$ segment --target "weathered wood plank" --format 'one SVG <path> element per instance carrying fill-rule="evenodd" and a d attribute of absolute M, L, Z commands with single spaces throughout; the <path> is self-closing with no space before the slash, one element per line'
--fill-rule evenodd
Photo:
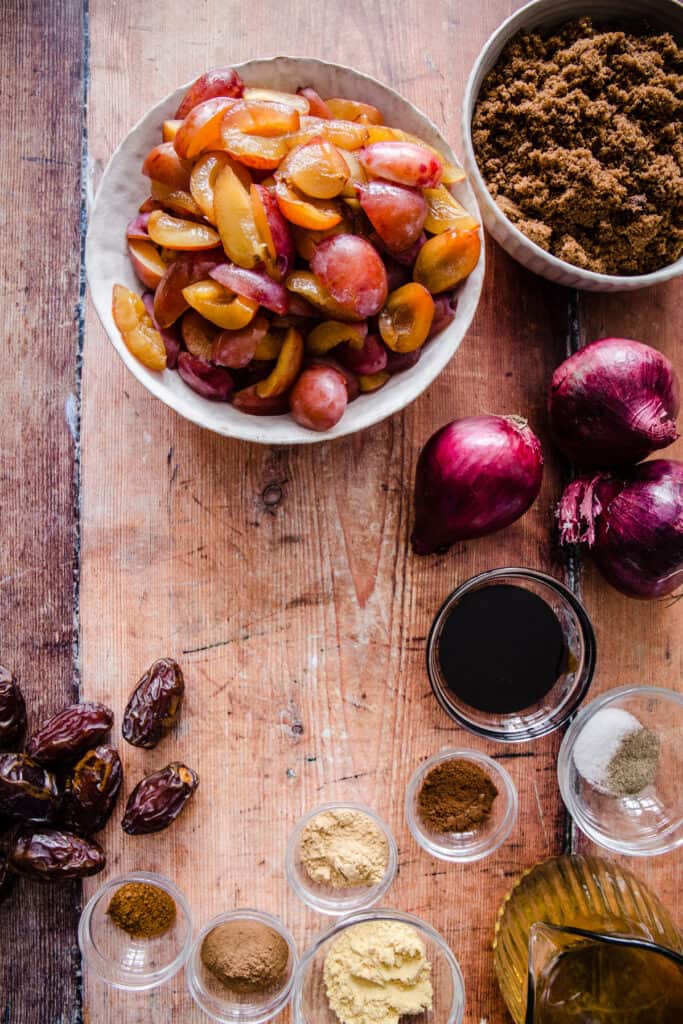
<path fill-rule="evenodd" d="M 408 554 L 412 482 L 417 451 L 432 431 L 447 419 L 479 411 L 524 412 L 543 433 L 543 387 L 563 353 L 567 297 L 491 248 L 487 285 L 477 319 L 453 365 L 411 409 L 359 437 L 301 450 L 262 449 L 217 439 L 185 423 L 148 397 L 122 369 L 91 312 L 85 355 L 83 555 L 83 663 L 85 692 L 109 700 L 119 712 L 140 671 L 156 656 L 173 653 L 187 669 L 188 699 L 179 733 L 153 754 L 124 749 L 129 789 L 144 771 L 181 755 L 198 770 L 203 782 L 188 813 L 166 834 L 133 841 L 113 823 L 105 835 L 112 873 L 149 866 L 173 875 L 188 892 L 198 923 L 224 907 L 251 903 L 282 913 L 303 946 L 325 922 L 306 914 L 286 888 L 282 866 L 286 838 L 299 813 L 319 802 L 343 796 L 363 799 L 388 816 L 400 842 L 401 870 L 389 902 L 424 915 L 445 933 L 462 963 L 469 988 L 467 1024 L 503 1017 L 489 955 L 495 910 L 511 882 L 529 863 L 562 848 L 564 821 L 553 773 L 559 739 L 546 739 L 517 759 L 452 727 L 431 697 L 424 671 L 424 639 L 436 607 L 454 585 L 476 571 L 506 563 L 524 563 L 558 572 L 546 523 L 560 483 L 551 458 L 541 501 L 522 523 L 485 543 L 459 545 L 447 557 L 419 560 Z M 445 4 L 374 5 L 280 4 L 276 20 L 270 4 L 208 4 L 192 13 L 177 1 L 158 10 L 134 2 L 113 7 L 98 0 L 91 9 L 93 86 L 89 120 L 91 158 L 100 169 L 129 125 L 165 92 L 210 65 L 284 50 L 350 63 L 388 81 L 427 111 L 457 144 L 458 108 L 468 68 L 485 38 L 506 11 Z M 481 866 L 449 867 L 419 854 L 403 823 L 403 794 L 408 777 L 420 759 L 449 743 L 480 746 L 504 756 L 521 790 L 522 818 L 511 843 Z M 183 1022 L 198 1022 L 180 980 L 149 999 L 108 995 L 90 978 L 86 1000 L 91 1023 L 168 1020 L 171 1007 Z"/>
<path fill-rule="evenodd" d="M 57 0 L 49 5 L 36 0 L 7 0 L 0 19 L 0 120 L 4 127 L 0 159 L 0 193 L 3 212 L 2 357 L 0 396 L 3 420 L 0 467 L 3 542 L 0 548 L 0 661 L 17 671 L 27 700 L 31 727 L 77 695 L 73 668 L 76 511 L 74 460 L 78 416 L 77 375 L 80 244 L 80 175 L 82 112 L 82 5 L 80 0 Z M 79 1002 L 79 982 L 74 951 L 80 889 L 69 884 L 50 888 L 22 882 L 0 910 L 0 1019 L 9 1024 L 48 1024 L 75 1019 Z"/>

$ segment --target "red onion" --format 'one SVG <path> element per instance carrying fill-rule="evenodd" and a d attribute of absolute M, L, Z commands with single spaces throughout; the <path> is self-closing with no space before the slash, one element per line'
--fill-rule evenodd
<path fill-rule="evenodd" d="M 436 432 L 425 445 L 418 460 L 415 489 L 415 524 L 411 540 L 416 554 L 427 554 L 446 549 L 456 541 L 483 536 L 510 525 L 529 508 L 539 493 L 543 471 L 543 461 L 540 443 L 525 421 L 517 416 L 482 415 L 453 421 Z"/>
<path fill-rule="evenodd" d="M 582 476 L 570 483 L 563 493 L 557 512 L 562 544 L 585 542 L 590 548 L 592 558 L 605 578 L 616 588 L 627 595 L 640 598 L 652 598 L 669 594 L 683 582 L 683 462 L 660 459 L 641 464 L 619 476 L 608 473 Z"/>
<path fill-rule="evenodd" d="M 558 447 L 573 461 L 587 469 L 635 464 L 653 452 L 672 443 L 678 436 L 675 421 L 680 404 L 678 379 L 670 360 L 649 346 L 633 340 L 617 338 L 605 338 L 588 345 L 571 356 L 556 369 L 552 379 L 548 400 L 551 431 Z"/>

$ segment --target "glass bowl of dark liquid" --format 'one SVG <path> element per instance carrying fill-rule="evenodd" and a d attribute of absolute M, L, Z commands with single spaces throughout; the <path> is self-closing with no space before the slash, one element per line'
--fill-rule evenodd
<path fill-rule="evenodd" d="M 427 645 L 427 669 L 434 694 L 445 711 L 462 726 L 475 733 L 502 742 L 521 742 L 535 739 L 560 727 L 576 709 L 588 691 L 595 667 L 596 643 L 591 621 L 579 600 L 566 586 L 549 575 L 527 568 L 498 568 L 470 578 L 446 599 L 432 623 Z"/>

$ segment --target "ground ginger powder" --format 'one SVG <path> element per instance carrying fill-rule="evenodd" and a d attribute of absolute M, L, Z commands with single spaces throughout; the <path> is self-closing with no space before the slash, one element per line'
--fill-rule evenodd
<path fill-rule="evenodd" d="M 683 251 L 683 52 L 669 33 L 656 34 L 645 26 L 636 32 L 614 25 L 594 25 L 589 17 L 561 25 L 548 36 L 538 32 L 520 32 L 512 39 L 483 83 L 472 120 L 472 138 L 477 161 L 492 197 L 510 221 L 536 244 L 574 266 L 617 276 L 649 273 L 674 262 Z"/>
<path fill-rule="evenodd" d="M 432 1009 L 433 995 L 430 964 L 426 956 L 425 944 L 416 929 L 400 921 L 376 920 L 348 927 L 332 944 L 324 963 L 324 982 L 330 1007 L 342 1024 L 396 1024 L 405 1016 L 418 1014 Z"/>
<path fill-rule="evenodd" d="M 389 851 L 385 835 L 369 815 L 353 808 L 339 808 L 318 813 L 303 829 L 299 844 L 299 853 L 303 869 L 313 882 L 336 889 L 375 885 L 382 881 L 388 867 Z"/>

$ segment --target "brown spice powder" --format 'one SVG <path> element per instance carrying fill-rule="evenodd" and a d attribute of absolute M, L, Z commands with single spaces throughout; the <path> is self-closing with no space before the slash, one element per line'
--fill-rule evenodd
<path fill-rule="evenodd" d="M 170 929 L 176 919 L 176 904 L 168 893 L 157 886 L 141 882 L 129 882 L 119 887 L 113 896 L 106 911 L 116 925 L 125 931 L 133 938 L 152 938 L 160 936 Z"/>
<path fill-rule="evenodd" d="M 426 826 L 436 833 L 469 831 L 488 820 L 498 791 L 490 776 L 477 764 L 468 760 L 456 758 L 438 764 L 427 773 L 419 793 L 417 802 L 419 815 Z"/>
<path fill-rule="evenodd" d="M 289 959 L 289 948 L 283 937 L 271 927 L 258 920 L 236 919 L 218 925 L 209 932 L 203 941 L 200 953 L 203 964 L 222 985 L 239 993 L 264 992 L 281 984 L 286 972 Z"/>
<path fill-rule="evenodd" d="M 636 33 L 617 26 L 595 26 L 589 17 L 564 24 L 550 36 L 524 31 L 515 36 L 483 83 L 472 122 L 473 143 L 479 165 L 493 197 L 505 215 L 536 244 L 573 265 L 602 273 L 625 275 L 647 273 L 674 262 L 683 251 L 683 53 L 670 34 L 654 35 L 645 25 Z"/>

